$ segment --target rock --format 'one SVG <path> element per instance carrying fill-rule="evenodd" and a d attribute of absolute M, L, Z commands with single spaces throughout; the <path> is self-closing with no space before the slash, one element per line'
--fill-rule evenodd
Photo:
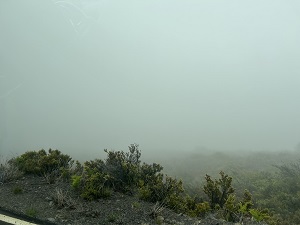
<path fill-rule="evenodd" d="M 48 221 L 54 223 L 55 222 L 55 218 L 47 218 Z"/>
<path fill-rule="evenodd" d="M 49 205 L 51 208 L 54 204 L 54 202 L 52 201 L 51 202 L 50 200 Z"/>

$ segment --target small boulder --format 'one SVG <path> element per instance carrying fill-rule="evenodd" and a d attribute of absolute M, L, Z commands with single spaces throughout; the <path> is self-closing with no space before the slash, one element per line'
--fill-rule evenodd
<path fill-rule="evenodd" d="M 48 221 L 54 223 L 55 222 L 55 218 L 47 218 Z"/>

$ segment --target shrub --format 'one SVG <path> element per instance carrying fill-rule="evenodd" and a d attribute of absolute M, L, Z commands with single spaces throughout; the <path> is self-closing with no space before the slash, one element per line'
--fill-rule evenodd
<path fill-rule="evenodd" d="M 104 172 L 108 174 L 113 178 L 112 182 L 115 190 L 125 192 L 129 191 L 132 187 L 136 187 L 138 183 L 139 179 L 140 160 L 141 152 L 139 149 L 137 144 L 131 144 L 129 147 L 129 152 L 117 151 L 112 151 L 104 150 L 107 154 L 107 158 L 105 162 Z"/>
<path fill-rule="evenodd" d="M 94 160 L 93 160 L 85 162 L 81 173 L 76 173 L 79 175 L 73 175 L 71 178 L 72 183 L 71 184 L 73 188 L 77 191 L 78 191 L 81 196 L 82 197 L 89 200 L 97 199 L 98 198 L 109 197 L 111 193 L 108 182 L 111 180 L 108 174 L 104 173 L 104 168 L 105 164 L 102 160 L 98 159 Z"/>
<path fill-rule="evenodd" d="M 210 201 L 210 205 L 213 210 L 217 207 L 223 208 L 223 207 L 227 200 L 230 194 L 231 194 L 235 191 L 234 190 L 232 186 L 232 178 L 227 175 L 222 171 L 220 173 L 221 177 L 217 180 L 212 180 L 210 176 L 206 174 L 205 181 L 206 179 L 206 184 L 203 189 L 205 194 L 207 195 Z"/>
<path fill-rule="evenodd" d="M 178 180 L 168 176 L 164 177 L 163 174 L 157 174 L 155 178 L 151 180 L 151 182 L 148 181 L 146 184 L 142 181 L 140 184 L 139 193 L 139 197 L 140 199 L 152 202 L 160 202 L 165 204 L 166 206 L 178 211 L 184 210 L 183 199 L 182 195 L 184 191 L 183 186 L 182 180 Z"/>
<path fill-rule="evenodd" d="M 242 212 L 249 212 L 249 211 L 254 205 L 252 201 L 252 196 L 250 192 L 246 189 L 244 191 L 242 202 L 240 203 L 241 207 L 240 207 Z"/>
<path fill-rule="evenodd" d="M 110 196 L 112 190 L 131 194 L 137 190 L 140 198 L 147 201 L 156 202 L 163 202 L 168 206 L 179 210 L 181 207 L 183 199 L 181 195 L 184 191 L 182 181 L 171 178 L 160 173 L 163 167 L 158 164 L 154 163 L 150 165 L 145 163 L 141 164 L 140 158 L 141 154 L 137 144 L 131 144 L 128 152 L 118 151 L 112 151 L 104 150 L 107 154 L 106 160 L 97 159 L 85 162 L 83 168 L 82 172 L 72 176 L 72 187 L 79 192 L 83 198 L 91 200 Z"/>
<path fill-rule="evenodd" d="M 157 182 L 157 179 L 161 179 L 162 174 L 159 172 L 161 172 L 163 168 L 160 164 L 152 163 L 154 164 L 149 164 L 143 163 L 141 167 L 140 168 L 140 177 L 139 184 L 147 185 L 151 185 Z"/>
<path fill-rule="evenodd" d="M 16 158 L 16 164 L 20 170 L 26 174 L 41 174 L 42 172 L 42 170 L 40 162 L 41 158 L 46 156 L 47 154 L 44 149 L 41 150 L 37 152 L 35 151 L 29 151 Z"/>
<path fill-rule="evenodd" d="M 105 198 L 111 196 L 111 190 L 106 183 L 109 179 L 109 176 L 100 172 L 96 172 L 91 174 L 85 175 L 81 178 L 83 186 L 81 190 L 81 195 L 84 199 L 91 200 L 97 199 L 100 198 Z"/>
<path fill-rule="evenodd" d="M 195 205 L 195 209 L 194 211 L 197 217 L 198 216 L 203 217 L 209 212 L 210 212 L 211 209 L 209 203 L 207 202 L 201 202 L 203 203 L 198 203 Z"/>
<path fill-rule="evenodd" d="M 183 206 L 184 204 L 184 210 L 182 210 L 190 216 L 195 217 L 204 217 L 207 213 L 211 211 L 210 204 L 207 202 L 201 200 L 200 202 L 197 198 L 198 197 L 193 197 L 193 198 L 188 195 L 186 196 L 185 196 L 182 202 Z"/>
<path fill-rule="evenodd" d="M 89 200 L 111 196 L 111 190 L 131 194 L 137 190 L 139 198 L 151 202 L 159 202 L 177 211 L 185 210 L 185 205 L 181 203 L 185 200 L 182 196 L 184 191 L 182 181 L 164 175 L 160 173 L 163 168 L 161 165 L 155 163 L 151 164 L 141 163 L 140 159 L 141 153 L 137 144 L 131 144 L 128 152 L 118 151 L 112 151 L 104 150 L 107 154 L 106 160 L 97 159 L 85 162 L 83 168 L 82 172 L 72 176 L 72 187 L 79 192 L 82 197 Z"/>
<path fill-rule="evenodd" d="M 250 218 L 251 217 L 258 221 L 262 220 L 267 221 L 271 224 L 276 224 L 275 221 L 266 210 L 260 210 L 252 207 L 254 206 L 252 199 L 252 196 L 248 190 L 245 190 L 243 196 L 242 200 L 238 202 L 234 194 L 234 190 L 231 185 L 233 179 L 221 171 L 220 173 L 221 177 L 217 180 L 212 180 L 210 176 L 206 175 L 206 183 L 204 186 L 204 193 L 208 196 L 210 201 L 209 203 L 211 207 L 219 216 L 227 221 L 236 222 L 241 222 L 246 217 Z"/>
<path fill-rule="evenodd" d="M 53 201 L 58 208 L 63 208 L 65 207 L 71 209 L 75 209 L 76 207 L 76 203 L 70 196 L 68 192 L 61 190 L 63 189 L 57 188 L 56 187 L 54 194 L 53 192 L 52 197 Z"/>
<path fill-rule="evenodd" d="M 44 149 L 37 151 L 29 151 L 16 158 L 14 161 L 17 166 L 20 170 L 26 174 L 33 174 L 41 176 L 45 176 L 44 177 L 48 183 L 53 183 L 59 177 L 68 178 L 70 175 L 70 170 L 72 166 L 74 161 L 72 159 L 69 155 L 62 154 L 59 150 L 55 150 L 49 149 L 48 154 Z"/>
<path fill-rule="evenodd" d="M 224 205 L 222 210 L 219 211 L 221 212 L 223 219 L 224 217 L 226 221 L 234 222 L 238 221 L 240 217 L 239 212 L 239 208 L 237 204 L 236 203 L 236 199 L 235 195 L 231 194 L 230 194 L 226 200 L 225 204 Z"/>
<path fill-rule="evenodd" d="M 24 191 L 23 190 L 21 187 L 17 186 L 13 188 L 13 193 L 16 194 L 20 194 Z"/>
<path fill-rule="evenodd" d="M 132 203 L 132 208 L 139 209 L 141 208 L 141 206 L 140 202 L 135 201 L 135 202 Z"/>
<path fill-rule="evenodd" d="M 21 176 L 22 176 L 22 173 L 18 168 L 15 162 L 15 161 L 14 157 L 13 159 L 4 161 L 4 162 L 0 164 L 0 183 L 4 183 L 17 179 Z"/>
<path fill-rule="evenodd" d="M 267 211 L 263 210 L 254 209 L 250 209 L 250 213 L 255 220 L 259 222 L 270 218 L 270 217 Z"/>
<path fill-rule="evenodd" d="M 25 214 L 30 217 L 35 217 L 33 218 L 37 217 L 38 212 L 35 208 L 31 207 L 27 209 L 26 208 Z"/>
<path fill-rule="evenodd" d="M 140 178 L 140 170 L 141 172 L 140 161 L 141 152 L 139 149 L 137 144 L 131 144 L 129 147 L 129 152 L 117 151 L 108 151 L 107 149 L 103 150 L 107 153 L 107 159 L 105 160 L 98 159 L 85 162 L 81 173 L 77 173 L 77 175 L 72 176 L 72 186 L 79 191 L 82 197 L 92 200 L 93 199 L 110 196 L 112 190 L 127 193 L 134 191 L 138 186 Z M 80 167 L 77 163 L 77 167 L 80 168 Z"/>
<path fill-rule="evenodd" d="M 80 188 L 80 184 L 82 176 L 77 175 L 73 175 L 71 178 L 72 182 L 72 184 L 71 184 L 74 189 L 77 190 Z"/>
<path fill-rule="evenodd" d="M 157 202 L 156 202 L 154 206 L 153 205 L 152 209 L 150 213 L 150 215 L 152 218 L 156 218 L 163 212 L 164 208 L 164 204 Z"/>
<path fill-rule="evenodd" d="M 146 186 L 142 186 L 139 188 L 138 197 L 139 195 L 139 199 L 147 201 L 147 200 L 150 201 L 151 201 L 151 197 L 152 193 L 150 189 Z"/>
<path fill-rule="evenodd" d="M 162 173 L 159 172 L 164 168 L 158 164 L 154 163 L 152 165 L 144 163 L 143 163 L 141 167 L 140 166 L 140 171 L 138 187 L 139 187 L 138 192 L 139 198 L 143 200 L 153 202 L 161 201 L 164 199 L 163 194 L 162 196 L 163 192 L 161 194 L 159 188 L 163 186 L 163 181 L 164 177 Z"/>

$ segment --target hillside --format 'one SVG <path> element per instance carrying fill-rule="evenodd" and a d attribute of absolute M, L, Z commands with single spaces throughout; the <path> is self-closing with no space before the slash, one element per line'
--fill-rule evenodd
<path fill-rule="evenodd" d="M 0 207 L 14 212 L 54 223 L 58 225 L 65 225 L 70 224 L 74 225 L 87 224 L 97 224 L 102 225 L 109 224 L 113 225 L 128 224 L 132 224 L 155 225 L 159 224 L 182 225 L 202 224 L 213 225 L 223 225 L 238 224 L 216 219 L 213 214 L 209 215 L 205 218 L 193 218 L 180 213 L 176 213 L 166 207 L 159 213 L 159 217 L 155 218 L 150 214 L 157 208 L 155 204 L 139 200 L 136 196 L 129 196 L 115 192 L 109 199 L 101 199 L 94 201 L 86 201 L 77 197 L 71 189 L 69 184 L 64 182 L 58 182 L 54 184 L 48 184 L 42 177 L 34 176 L 24 176 L 19 179 L 5 184 L 1 184 L 0 189 Z M 264 224 L 249 220 L 246 224 Z"/>
<path fill-rule="evenodd" d="M 108 154 L 105 160 L 97 159 L 85 162 L 82 164 L 57 150 L 51 150 L 29 151 L 2 164 L 0 170 L 0 207 L 13 212 L 51 222 L 55 224 L 139 224 L 150 225 L 154 224 L 179 225 L 206 224 L 210 225 L 243 224 L 247 225 L 258 224 L 278 224 L 267 211 L 256 208 L 250 193 L 245 191 L 244 196 L 239 197 L 240 190 L 234 194 L 235 190 L 232 186 L 232 178 L 223 172 L 220 172 L 220 179 L 214 179 L 206 174 L 203 190 L 207 197 L 200 194 L 192 195 L 185 191 L 184 185 L 181 180 L 168 176 L 161 172 L 163 167 L 156 163 L 150 164 L 140 162 L 141 153 L 137 144 L 129 145 L 129 152 L 104 150 Z"/>

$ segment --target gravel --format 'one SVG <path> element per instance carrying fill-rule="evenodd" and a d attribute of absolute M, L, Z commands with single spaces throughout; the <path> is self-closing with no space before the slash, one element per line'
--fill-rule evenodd
<path fill-rule="evenodd" d="M 170 210 L 165 208 L 157 218 L 152 218 L 150 215 L 155 204 L 139 200 L 137 197 L 125 195 L 120 193 L 113 193 L 111 197 L 107 199 L 101 199 L 94 201 L 86 201 L 78 197 L 78 196 L 67 182 L 58 182 L 54 184 L 48 184 L 42 177 L 32 176 L 26 176 L 17 180 L 0 185 L 0 207 L 15 213 L 26 215 L 57 224 L 91 224 L 95 225 L 98 224 L 105 225 L 114 224 L 118 225 L 125 224 L 141 224 L 146 225 L 159 224 L 175 224 L 179 225 L 192 224 L 199 224 L 198 218 L 191 218 L 185 215 L 176 213 Z"/>
<path fill-rule="evenodd" d="M 93 201 L 86 201 L 79 197 L 67 182 L 57 182 L 54 184 L 48 184 L 44 178 L 36 176 L 24 176 L 16 180 L 6 183 L 0 183 L 0 208 L 7 210 L 11 212 L 36 218 L 43 221 L 47 221 L 53 224 L 62 225 L 147 225 L 198 225 L 202 224 L 211 225 L 241 225 L 238 223 L 231 223 L 221 220 L 216 219 L 212 213 L 204 219 L 196 218 L 192 218 L 183 214 L 178 214 L 169 209 L 164 208 L 160 214 L 153 218 L 153 210 L 155 204 L 139 200 L 137 197 L 125 195 L 120 193 L 114 192 L 110 198 L 106 199 L 101 199 Z M 253 221 L 246 221 L 242 225 L 266 224 Z"/>

